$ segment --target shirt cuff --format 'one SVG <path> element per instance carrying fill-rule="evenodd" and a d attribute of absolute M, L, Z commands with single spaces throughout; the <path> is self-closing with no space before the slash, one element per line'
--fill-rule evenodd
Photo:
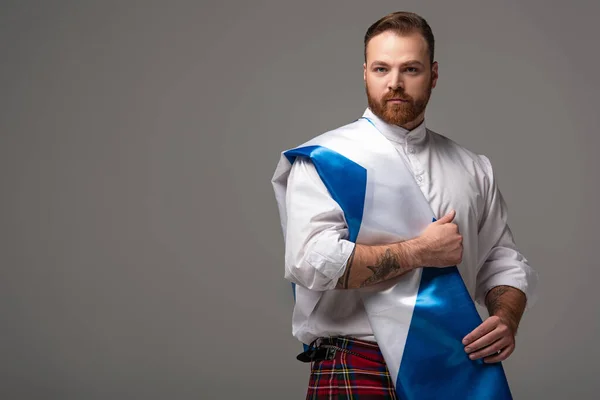
<path fill-rule="evenodd" d="M 339 247 L 335 258 L 325 255 L 327 249 L 321 249 L 317 241 L 311 252 L 307 255 L 306 262 L 324 276 L 328 282 L 323 282 L 325 290 L 330 290 L 335 288 L 338 280 L 344 273 L 346 269 L 347 262 L 351 255 L 355 247 L 355 243 L 345 240 L 341 240 L 338 244 Z"/>
<path fill-rule="evenodd" d="M 476 295 L 476 300 L 481 306 L 486 306 L 485 301 L 487 295 L 490 290 L 498 286 L 509 286 L 518 289 L 524 293 L 527 299 L 526 304 L 525 311 L 528 311 L 537 301 L 537 288 L 538 274 L 530 267 L 522 262 L 520 266 L 503 267 L 494 262 L 486 264 L 487 269 L 499 271 L 487 277 L 478 285 L 478 289 Z"/>

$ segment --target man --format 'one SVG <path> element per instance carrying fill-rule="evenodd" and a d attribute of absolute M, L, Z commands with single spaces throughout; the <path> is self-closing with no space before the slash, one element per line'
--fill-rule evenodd
<path fill-rule="evenodd" d="M 389 293 L 391 285 L 408 286 L 414 271 L 441 273 L 456 265 L 470 295 L 488 309 L 490 317 L 454 340 L 459 345 L 466 362 L 490 365 L 506 360 L 515 349 L 515 335 L 524 310 L 532 305 L 537 276 L 517 249 L 506 221 L 506 206 L 496 182 L 490 162 L 485 156 L 475 154 L 447 138 L 426 128 L 424 115 L 431 93 L 438 80 L 438 63 L 434 61 L 434 37 L 426 21 L 415 13 L 397 12 L 381 18 L 367 30 L 364 40 L 364 76 L 368 105 L 360 124 L 356 121 L 337 136 L 325 136 L 324 146 L 307 146 L 310 152 L 287 153 L 288 161 L 282 159 L 273 180 L 278 198 L 285 238 L 285 277 L 295 285 L 295 305 L 293 317 L 293 334 L 309 348 L 297 358 L 312 362 L 307 398 L 328 398 L 333 395 L 348 397 L 365 395 L 369 398 L 397 398 L 398 392 L 409 398 L 428 398 L 425 392 L 409 394 L 410 389 L 394 390 L 394 385 L 402 386 L 401 379 L 417 379 L 390 375 L 381 347 L 387 339 L 378 330 L 376 317 L 388 309 L 385 305 L 373 312 L 373 303 L 387 300 L 371 300 L 370 296 Z M 346 183 L 335 185 L 334 179 L 349 183 L 361 170 L 352 160 L 332 174 L 326 175 L 327 164 L 336 169 L 335 162 L 317 163 L 318 157 L 349 161 L 327 147 L 327 143 L 360 141 L 370 127 L 368 121 L 384 138 L 410 176 L 411 184 L 415 184 L 437 218 L 412 237 L 394 241 L 390 235 L 396 225 L 407 223 L 418 212 L 402 203 L 379 210 L 374 204 L 387 196 L 397 196 L 398 190 L 384 194 L 389 187 L 376 181 L 364 185 L 375 194 L 352 204 L 352 194 L 340 197 Z M 356 218 L 347 210 L 358 205 L 359 218 L 373 218 L 370 225 L 363 220 L 360 232 L 366 240 L 357 240 Z M 397 218 L 387 218 L 390 227 L 377 231 L 376 225 L 386 225 L 386 220 L 378 219 L 377 212 L 399 213 Z M 370 180 L 376 172 L 386 179 L 379 167 L 364 167 Z M 404 358 L 412 351 L 409 331 L 405 336 Z M 399 302 L 412 301 L 412 307 L 419 302 L 416 292 Z M 425 333 L 435 331 L 438 320 L 430 320 Z M 414 325 L 417 311 L 410 310 L 407 321 Z M 377 137 L 360 144 L 366 149 Z M 420 282 L 422 293 L 424 275 L 415 275 Z M 353 149 L 346 154 L 361 156 Z M 423 381 L 435 386 L 437 380 Z M 336 144 L 342 151 L 346 144 Z"/>

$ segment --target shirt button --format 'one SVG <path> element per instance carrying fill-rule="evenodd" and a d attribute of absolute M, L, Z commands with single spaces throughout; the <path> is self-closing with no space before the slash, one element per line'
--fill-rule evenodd
<path fill-rule="evenodd" d="M 419 183 L 421 183 L 423 181 L 423 177 L 421 176 L 417 176 L 417 178 L 416 178 Z"/>
<path fill-rule="evenodd" d="M 411 148 L 408 149 L 408 150 L 410 154 L 414 154 L 415 153 L 415 149 L 411 147 Z"/>

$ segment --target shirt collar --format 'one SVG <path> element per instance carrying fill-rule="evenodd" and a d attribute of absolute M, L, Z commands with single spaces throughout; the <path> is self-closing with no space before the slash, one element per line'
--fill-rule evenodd
<path fill-rule="evenodd" d="M 422 142 L 426 136 L 426 127 L 425 120 L 417 127 L 410 131 L 397 125 L 387 123 L 377 116 L 368 108 L 363 112 L 363 117 L 365 117 L 372 121 L 376 128 L 389 140 L 400 143 L 404 143 L 408 141 L 415 144 Z"/>

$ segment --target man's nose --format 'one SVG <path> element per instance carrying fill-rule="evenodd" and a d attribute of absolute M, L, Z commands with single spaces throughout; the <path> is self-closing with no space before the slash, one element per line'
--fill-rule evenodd
<path fill-rule="evenodd" d="M 388 84 L 389 89 L 394 91 L 403 89 L 404 88 L 404 84 L 401 73 L 396 71 L 391 74 L 390 75 L 390 79 L 391 78 Z"/>

